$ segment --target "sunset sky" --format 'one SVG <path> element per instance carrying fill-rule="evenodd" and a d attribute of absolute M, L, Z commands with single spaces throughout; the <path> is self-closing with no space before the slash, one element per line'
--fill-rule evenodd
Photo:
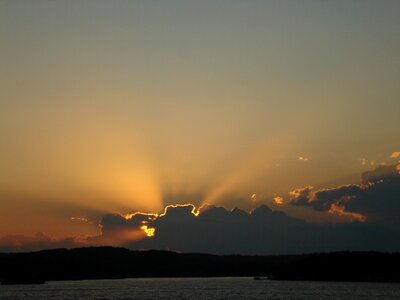
<path fill-rule="evenodd" d="M 105 232 L 107 216 L 125 216 L 127 221 L 135 211 L 162 214 L 167 205 L 192 203 L 198 210 L 204 204 L 224 207 L 229 213 L 235 206 L 247 212 L 264 204 L 274 211 L 282 211 L 290 218 L 321 224 L 377 223 L 395 230 L 395 237 L 400 238 L 400 224 L 395 219 L 400 213 L 400 1 L 341 0 L 337 1 L 234 1 L 5 1 L 0 2 L 0 245 L 11 247 L 19 239 L 28 243 L 42 238 L 57 241 L 72 237 L 94 237 Z M 139 224 L 154 225 L 156 238 L 165 215 Z M 353 205 L 359 198 L 390 209 L 380 210 L 373 205 L 363 208 Z M 325 202 L 327 189 L 341 193 Z M 147 247 L 161 247 L 160 244 L 142 244 Z M 239 248 L 245 253 L 257 250 Z"/>

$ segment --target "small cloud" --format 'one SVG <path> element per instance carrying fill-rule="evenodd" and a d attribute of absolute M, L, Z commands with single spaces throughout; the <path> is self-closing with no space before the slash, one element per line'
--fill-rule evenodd
<path fill-rule="evenodd" d="M 315 200 L 314 187 L 312 186 L 307 186 L 307 187 L 295 189 L 288 194 L 291 196 L 290 203 L 291 204 L 299 206 L 306 206 L 308 205 Z"/>
<path fill-rule="evenodd" d="M 256 193 L 253 193 L 251 196 L 251 200 L 254 202 L 258 201 L 257 200 L 257 196 Z"/>
<path fill-rule="evenodd" d="M 69 218 L 71 219 L 70 220 L 79 222 L 83 222 L 85 223 L 92 224 L 93 226 L 94 222 L 88 218 L 85 217 L 73 216 Z"/>
<path fill-rule="evenodd" d="M 274 200 L 275 204 L 282 205 L 283 204 L 283 200 L 284 200 L 282 197 L 278 196 L 273 198 L 275 199 Z"/>
<path fill-rule="evenodd" d="M 80 217 L 74 216 L 69 219 L 79 221 L 85 222 L 88 222 L 88 219 L 84 217 Z"/>
<path fill-rule="evenodd" d="M 361 161 L 361 165 L 364 166 L 374 166 L 375 164 L 376 163 L 372 160 L 369 160 L 365 158 L 361 158 L 360 161 Z"/>
<path fill-rule="evenodd" d="M 393 152 L 390 156 L 390 158 L 400 158 L 400 151 L 397 151 Z"/>
<path fill-rule="evenodd" d="M 300 161 L 307 161 L 310 159 L 307 157 L 303 156 L 299 156 L 298 159 Z"/>

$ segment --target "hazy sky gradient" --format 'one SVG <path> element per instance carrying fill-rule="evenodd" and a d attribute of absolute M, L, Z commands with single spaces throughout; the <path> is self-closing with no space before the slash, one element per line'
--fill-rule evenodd
<path fill-rule="evenodd" d="M 286 196 L 293 189 L 310 185 L 321 188 L 359 181 L 359 174 L 383 162 L 393 163 L 398 160 L 389 157 L 391 153 L 400 149 L 400 1 L 224 1 L 0 1 L 0 8 L 0 167 L 0 234 L 45 232 L 53 235 L 88 234 L 98 231 L 96 224 L 77 223 L 69 218 L 76 215 L 96 218 L 106 212 L 161 211 L 165 204 L 193 202 L 197 205 L 207 203 L 249 209 L 264 202 L 273 206 L 274 196 Z M 306 208 L 283 207 L 290 214 L 317 218 L 321 214 Z M 25 217 L 25 224 L 14 221 Z"/>

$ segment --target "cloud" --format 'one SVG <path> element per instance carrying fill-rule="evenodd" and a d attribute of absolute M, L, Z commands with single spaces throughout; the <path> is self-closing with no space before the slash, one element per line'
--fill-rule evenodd
<path fill-rule="evenodd" d="M 145 238 L 150 233 L 148 223 L 156 217 L 157 217 L 157 214 L 151 214 L 139 212 L 125 216 L 117 214 L 105 214 L 102 218 L 100 222 L 101 230 L 101 236 L 96 236 L 91 238 L 90 241 L 97 244 L 110 245 L 122 245 Z"/>
<path fill-rule="evenodd" d="M 314 197 L 313 191 L 314 187 L 310 186 L 307 186 L 307 187 L 296 189 L 290 192 L 289 194 L 292 198 L 291 199 L 291 203 L 297 205 L 301 206 L 303 205 L 307 205 L 313 201 Z"/>
<path fill-rule="evenodd" d="M 113 222 L 103 222 L 103 234 L 121 225 L 134 231 L 140 230 L 143 224 L 154 229 L 153 236 L 143 235 L 142 239 L 127 241 L 123 245 L 133 249 L 165 249 L 185 252 L 228 253 L 297 253 L 342 250 L 391 250 L 400 249 L 400 240 L 393 238 L 400 233 L 390 228 L 381 228 L 370 224 L 357 221 L 345 224 L 315 224 L 291 217 L 280 211 L 274 211 L 264 204 L 250 212 L 236 208 L 232 210 L 212 205 L 204 205 L 198 210 L 190 204 L 175 206 L 170 206 L 165 209 L 164 213 L 139 221 L 136 214 L 130 219 L 105 216 L 104 220 L 113 220 Z"/>
<path fill-rule="evenodd" d="M 105 245 L 124 246 L 133 249 L 161 249 L 188 252 L 200 252 L 222 254 L 282 254 L 349 250 L 364 251 L 400 251 L 400 221 L 398 216 L 400 209 L 400 178 L 399 165 L 389 166 L 382 165 L 371 171 L 362 173 L 360 184 L 349 184 L 327 189 L 316 189 L 310 186 L 293 190 L 290 194 L 290 204 L 294 207 L 299 206 L 310 207 L 317 211 L 347 216 L 353 222 L 341 223 L 311 223 L 288 215 L 282 211 L 275 211 L 264 204 L 249 212 L 236 208 L 232 210 L 213 205 L 203 205 L 198 209 L 192 204 L 167 205 L 162 213 L 150 213 L 136 212 L 128 215 L 112 214 L 104 214 L 99 224 L 101 229 L 100 235 L 87 237 L 74 237 L 57 240 L 42 234 L 34 236 L 9 236 L 0 238 L 0 251 L 22 251 L 48 248 Z M 283 197 L 275 197 L 274 200 L 277 205 L 283 202 Z"/>
<path fill-rule="evenodd" d="M 211 205 L 204 205 L 198 210 L 191 204 L 167 206 L 162 214 L 145 214 L 140 212 L 125 216 L 117 214 L 105 214 L 101 221 L 101 234 L 97 236 L 81 238 L 71 238 L 60 240 L 53 239 L 42 234 L 31 237 L 7 237 L 0 239 L 0 251 L 22 251 L 49 248 L 106 245 L 123 246 L 133 249 L 157 249 L 172 250 L 184 252 L 198 252 L 222 254 L 279 254 L 302 253 L 347 250 L 363 250 L 396 251 L 400 250 L 400 229 L 378 226 L 369 223 L 355 222 L 339 224 L 321 224 L 311 223 L 287 215 L 281 211 L 274 211 L 264 204 L 250 212 L 236 208 L 231 210 Z"/>
<path fill-rule="evenodd" d="M 400 208 L 400 182 L 399 165 L 391 165 L 389 166 L 381 165 L 371 171 L 364 172 L 361 177 L 361 183 L 344 185 L 329 189 L 324 189 L 316 190 L 310 186 L 304 188 L 296 189 L 290 193 L 290 204 L 297 206 L 308 206 L 318 211 L 329 211 L 333 213 L 347 214 L 359 220 L 366 220 L 371 223 L 390 224 L 400 225 L 400 220 L 399 216 Z"/>
<path fill-rule="evenodd" d="M 318 211 L 325 211 L 330 209 L 333 204 L 342 204 L 346 201 L 352 198 L 361 193 L 361 190 L 366 187 L 360 185 L 344 185 L 336 188 L 330 189 L 324 189 L 315 191 L 314 187 L 310 186 L 303 188 L 296 189 L 288 194 L 291 196 L 290 204 L 300 206 L 310 206 Z"/>
<path fill-rule="evenodd" d="M 277 196 L 273 198 L 275 199 L 274 200 L 275 204 L 282 205 L 284 201 L 283 197 Z"/>

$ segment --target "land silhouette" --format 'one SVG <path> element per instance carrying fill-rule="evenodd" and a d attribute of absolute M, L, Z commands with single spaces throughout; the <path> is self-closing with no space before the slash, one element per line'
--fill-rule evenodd
<path fill-rule="evenodd" d="M 105 247 L 89 247 L 85 248 L 44 250 L 35 252 L 13 253 L 0 253 L 0 281 L 5 284 L 42 283 L 46 281 L 60 280 L 111 279 L 143 277 L 210 277 L 233 276 L 251 276 L 257 278 L 267 278 L 273 280 L 349 281 L 380 282 L 400 282 L 400 253 L 362 252 L 340 252 L 293 255 L 217 255 L 194 253 L 181 253 L 155 250 L 135 251 L 123 248 Z"/>

